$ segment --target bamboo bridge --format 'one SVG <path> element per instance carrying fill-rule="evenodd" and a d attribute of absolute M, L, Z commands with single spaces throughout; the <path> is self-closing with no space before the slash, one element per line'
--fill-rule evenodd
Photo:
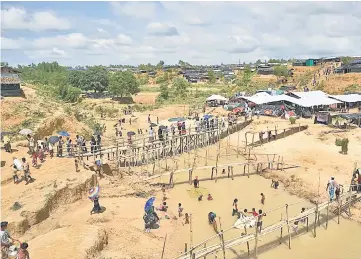
<path fill-rule="evenodd" d="M 250 124 L 253 120 L 248 120 L 241 122 L 236 122 L 226 127 L 218 127 L 209 130 L 199 131 L 189 128 L 186 134 L 173 135 L 169 136 L 165 134 L 161 137 L 156 135 L 154 140 L 149 140 L 149 138 L 141 138 L 128 141 L 117 142 L 115 146 L 104 147 L 97 151 L 80 154 L 77 156 L 87 160 L 91 158 L 95 161 L 96 159 L 105 158 L 109 161 L 113 160 L 117 161 L 117 166 L 120 168 L 139 166 L 148 164 L 154 161 L 187 153 L 193 150 L 209 146 L 214 144 L 236 132 L 239 132 Z M 265 142 L 276 140 L 307 129 L 308 125 L 294 125 L 296 126 L 283 129 L 268 130 L 271 137 L 264 139 Z M 260 134 L 256 132 L 246 132 L 245 136 L 246 140 L 246 146 L 241 148 L 239 133 L 237 140 L 237 154 L 243 149 L 264 143 L 260 140 L 255 141 L 255 135 Z M 251 134 L 251 138 L 248 139 Z"/>

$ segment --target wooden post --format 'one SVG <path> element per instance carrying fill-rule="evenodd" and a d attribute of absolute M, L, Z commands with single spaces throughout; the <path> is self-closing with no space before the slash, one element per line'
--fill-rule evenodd
<path fill-rule="evenodd" d="M 316 237 L 316 233 L 317 223 L 318 209 L 318 204 L 317 202 L 315 210 L 315 214 L 314 229 L 314 237 Z"/>
<path fill-rule="evenodd" d="M 349 217 L 351 217 L 351 207 L 352 201 L 351 203 L 352 199 L 352 192 L 353 191 L 349 190 L 349 204 L 348 209 L 349 213 Z"/>
<path fill-rule="evenodd" d="M 203 247 L 206 248 L 207 244 L 205 242 Z M 202 258 L 206 259 L 206 255 Z"/>
<path fill-rule="evenodd" d="M 340 199 L 338 205 L 338 224 L 340 224 L 340 217 L 341 213 L 342 199 Z"/>
<path fill-rule="evenodd" d="M 250 256 L 250 250 L 249 243 L 247 240 L 247 246 L 248 256 Z M 246 236 L 247 234 L 247 230 L 246 226 L 244 226 L 245 234 Z"/>
<path fill-rule="evenodd" d="M 283 232 L 283 227 L 281 227 L 280 234 L 279 244 L 283 243 L 282 242 Z M 283 216 L 281 212 L 281 220 L 280 220 L 282 223 L 282 216 Z"/>
<path fill-rule="evenodd" d="M 257 217 L 256 229 L 255 232 L 256 230 L 255 235 L 255 241 L 254 254 L 254 258 L 257 259 L 258 257 L 258 233 L 259 217 Z"/>
<path fill-rule="evenodd" d="M 221 217 L 219 217 L 220 231 L 221 240 L 222 244 L 223 258 L 224 259 L 226 259 L 225 252 L 224 236 L 221 223 Z"/>
<path fill-rule="evenodd" d="M 192 223 L 192 215 L 191 212 L 189 216 L 190 220 L 190 258 L 192 258 L 193 248 L 193 238 Z"/>
<path fill-rule="evenodd" d="M 166 234 L 163 246 L 162 254 L 161 259 L 163 259 L 164 258 L 165 246 L 167 238 L 167 234 Z"/>
<path fill-rule="evenodd" d="M 328 201 L 327 208 L 327 214 L 326 227 L 326 231 L 328 227 L 329 217 L 329 211 L 330 201 Z"/>
<path fill-rule="evenodd" d="M 286 204 L 286 217 L 287 223 L 288 237 L 289 249 L 291 249 L 291 234 L 289 222 L 288 206 L 288 204 Z"/>
<path fill-rule="evenodd" d="M 187 248 L 187 243 L 185 243 L 185 247 L 184 252 L 186 253 L 188 251 Z"/>
<path fill-rule="evenodd" d="M 306 230 L 307 228 L 307 233 L 309 230 L 309 218 L 307 216 L 306 220 L 307 224 Z"/>

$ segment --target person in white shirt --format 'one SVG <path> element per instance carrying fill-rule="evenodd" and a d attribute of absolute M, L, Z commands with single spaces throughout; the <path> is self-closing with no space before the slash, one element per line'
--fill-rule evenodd
<path fill-rule="evenodd" d="M 152 126 L 149 131 L 149 142 L 153 142 L 154 138 L 154 132 L 152 128 Z"/>

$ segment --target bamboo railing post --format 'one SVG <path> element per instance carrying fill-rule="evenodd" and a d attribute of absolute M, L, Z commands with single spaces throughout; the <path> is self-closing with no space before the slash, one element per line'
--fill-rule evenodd
<path fill-rule="evenodd" d="M 316 237 L 316 233 L 317 223 L 318 209 L 318 201 L 316 204 L 315 213 L 314 228 L 314 237 Z"/>
<path fill-rule="evenodd" d="M 280 235 L 279 244 L 283 243 L 282 242 L 283 232 L 283 226 L 281 226 Z M 282 223 L 282 216 L 283 216 L 281 212 L 281 220 L 280 220 Z"/>
<path fill-rule="evenodd" d="M 340 217 L 341 213 L 342 199 L 340 199 L 338 203 L 338 211 L 337 220 L 337 224 L 340 224 Z"/>
<path fill-rule="evenodd" d="M 309 218 L 307 217 L 306 219 L 307 225 L 306 229 L 307 227 L 307 233 L 309 230 Z"/>
<path fill-rule="evenodd" d="M 327 208 L 327 214 L 326 227 L 326 231 L 328 229 L 329 215 L 329 211 L 330 201 L 328 201 Z"/>
<path fill-rule="evenodd" d="M 207 244 L 205 242 L 203 247 L 206 248 Z M 206 255 L 202 258 L 206 259 Z"/>
<path fill-rule="evenodd" d="M 288 204 L 286 204 L 286 219 L 287 223 L 288 237 L 288 244 L 290 250 L 291 248 L 291 234 L 289 222 L 288 206 Z"/>
<path fill-rule="evenodd" d="M 221 240 L 222 244 L 223 258 L 224 259 L 226 259 L 225 252 L 225 247 L 224 238 L 224 234 L 222 228 L 221 221 L 221 217 L 219 217 L 220 231 Z"/>
<path fill-rule="evenodd" d="M 193 250 L 193 237 L 192 222 L 192 214 L 190 213 L 189 217 L 190 219 L 190 223 L 189 221 L 190 225 L 190 251 L 189 249 L 190 253 L 190 258 L 192 258 Z"/>
<path fill-rule="evenodd" d="M 256 229 L 255 232 L 256 230 L 255 235 L 255 239 L 254 254 L 254 258 L 257 259 L 258 257 L 258 234 L 259 230 L 258 232 L 259 227 L 258 229 L 259 221 L 259 217 L 257 217 Z"/>
<path fill-rule="evenodd" d="M 161 259 L 165 258 L 164 257 L 165 247 L 167 238 L 167 234 L 166 234 L 163 246 L 162 254 Z"/>
<path fill-rule="evenodd" d="M 352 192 L 350 188 L 349 193 L 349 204 L 348 209 L 349 213 L 349 217 L 351 217 L 351 205 L 352 201 L 351 203 L 352 199 Z"/>
<path fill-rule="evenodd" d="M 186 254 L 188 250 L 187 249 L 187 243 L 185 243 L 185 247 L 184 251 Z"/>
<path fill-rule="evenodd" d="M 248 256 L 250 256 L 250 250 L 249 243 L 247 240 L 247 246 Z M 244 226 L 245 234 L 246 236 L 247 234 L 247 230 L 246 226 Z"/>

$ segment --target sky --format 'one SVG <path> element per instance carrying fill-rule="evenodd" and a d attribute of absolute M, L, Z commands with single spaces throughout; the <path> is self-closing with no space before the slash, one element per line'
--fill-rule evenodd
<path fill-rule="evenodd" d="M 134 65 L 151 63 L 155 64 L 162 60 L 167 64 L 176 64 L 180 60 L 195 64 L 225 64 L 242 62 L 253 62 L 258 59 L 265 60 L 272 58 L 314 58 L 328 56 L 361 55 L 361 2 L 7 2 L 1 1 L 1 61 L 5 61 L 12 65 L 56 61 L 66 66 L 123 64 Z"/>

